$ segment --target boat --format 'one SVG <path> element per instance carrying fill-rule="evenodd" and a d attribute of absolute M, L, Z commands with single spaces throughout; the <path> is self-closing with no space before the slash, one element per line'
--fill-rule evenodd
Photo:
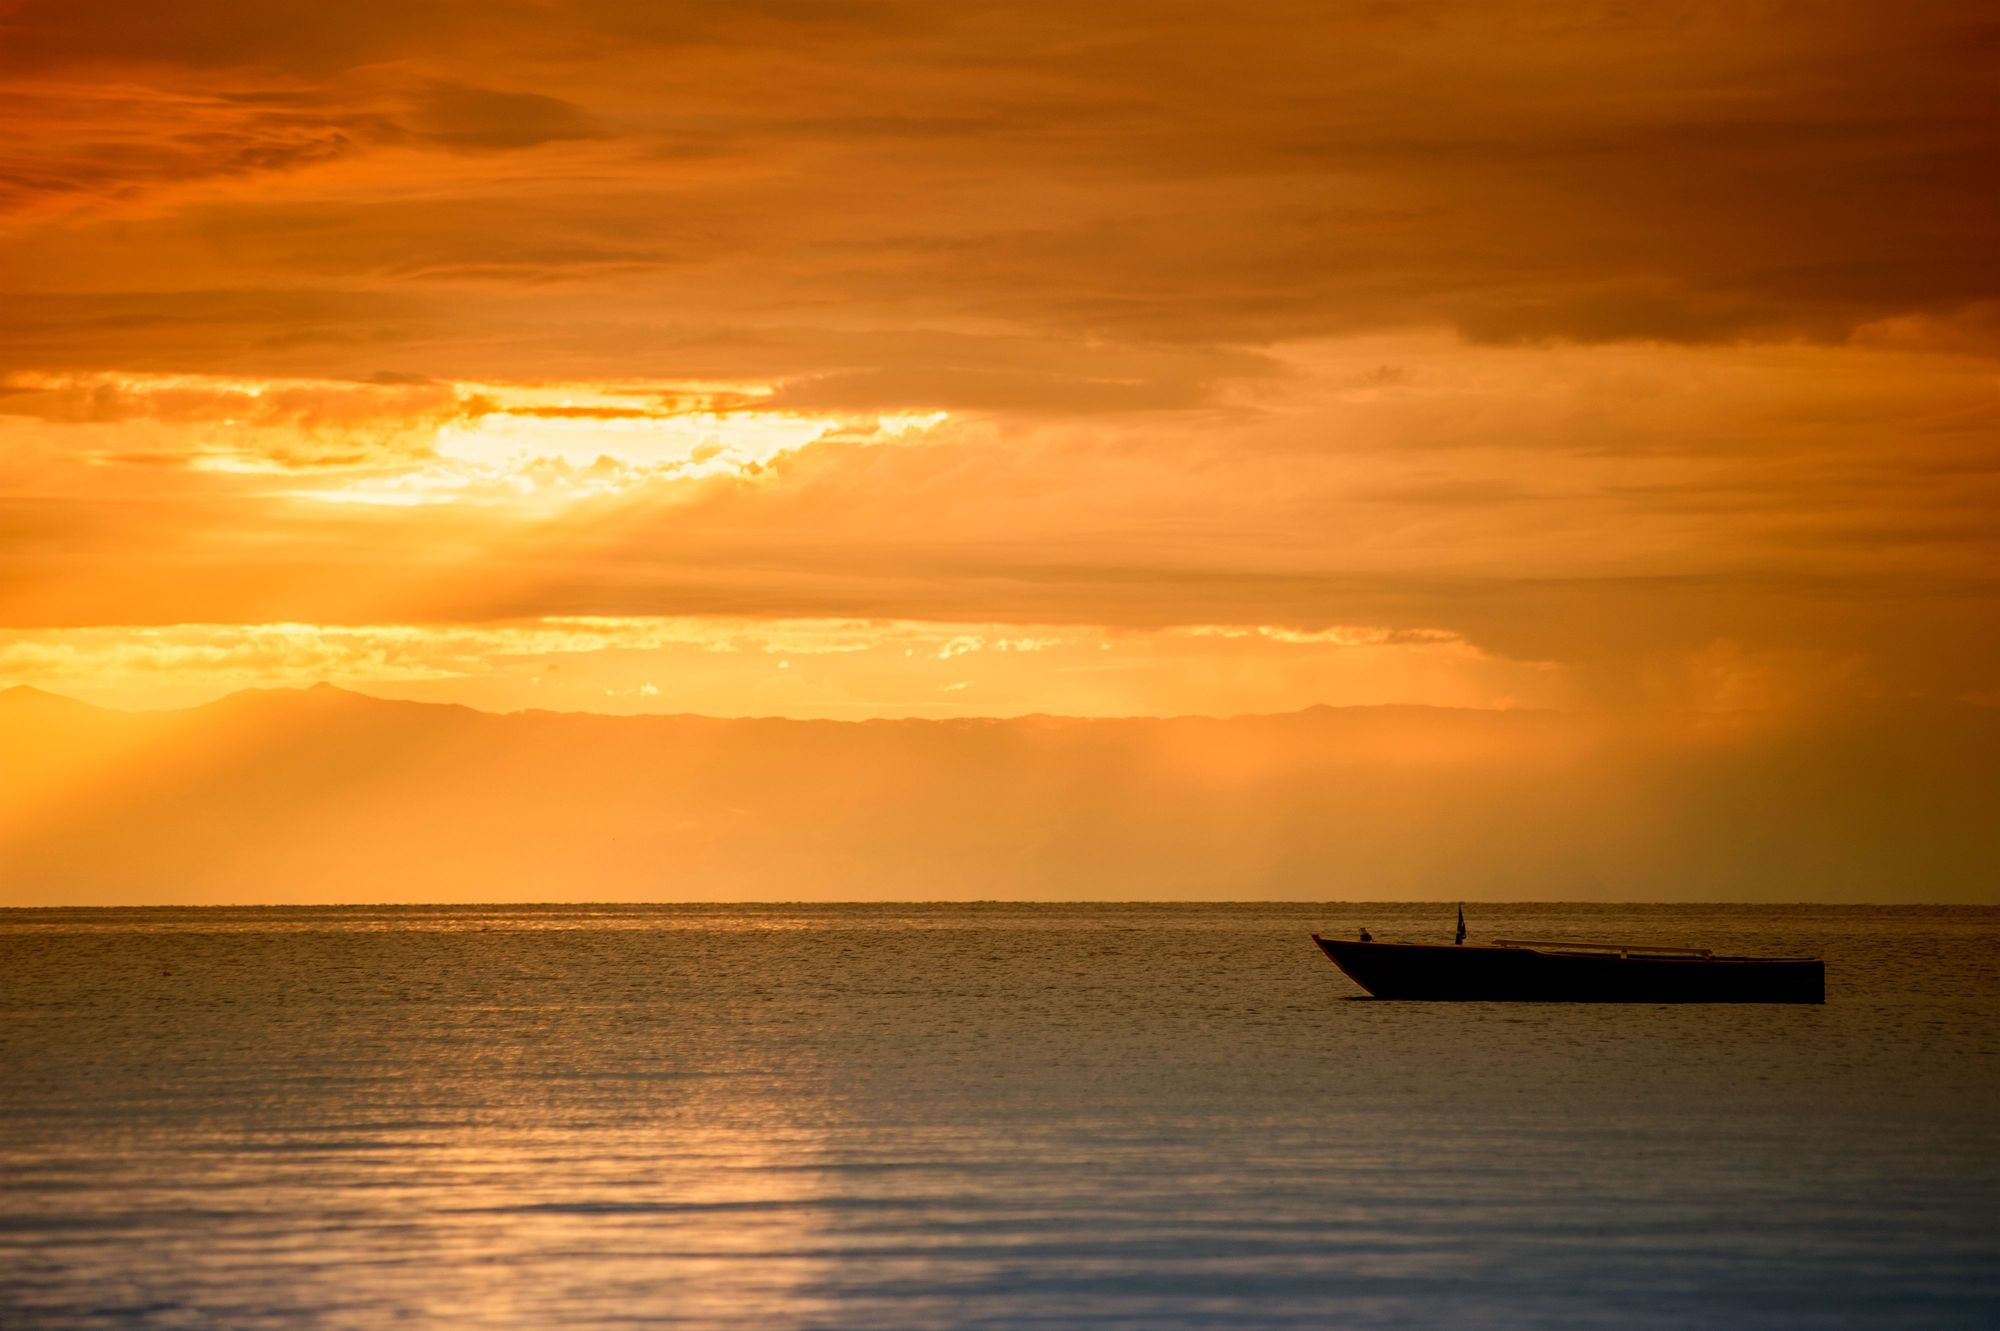
<path fill-rule="evenodd" d="M 1607 943 L 1501 940 L 1486 945 L 1389 943 L 1373 941 L 1365 929 L 1356 941 L 1311 935 L 1330 961 L 1377 999 L 1453 1001 L 1681 1003 L 1824 1003 L 1824 963 L 1819 959 L 1719 956 L 1706 949 Z"/>

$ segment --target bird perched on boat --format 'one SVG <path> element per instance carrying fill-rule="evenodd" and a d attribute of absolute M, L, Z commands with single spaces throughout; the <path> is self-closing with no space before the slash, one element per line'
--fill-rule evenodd
<path fill-rule="evenodd" d="M 1372 936 L 1368 930 L 1363 926 L 1359 931 L 1359 941 L 1364 942 L 1368 942 L 1372 941 Z"/>

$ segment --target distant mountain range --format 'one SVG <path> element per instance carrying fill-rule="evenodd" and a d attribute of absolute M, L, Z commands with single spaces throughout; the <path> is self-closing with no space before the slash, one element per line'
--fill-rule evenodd
<path fill-rule="evenodd" d="M 1915 901 L 2000 901 L 2000 710 L 1969 705 L 1887 705 L 1806 719 L 1761 715 L 1667 718 L 1378 706 L 1232 718 L 817 721 L 480 712 L 459 706 L 378 700 L 322 685 L 305 691 L 250 691 L 184 711 L 127 714 L 20 687 L 0 692 L 0 904 L 349 901 L 1335 898 Z"/>

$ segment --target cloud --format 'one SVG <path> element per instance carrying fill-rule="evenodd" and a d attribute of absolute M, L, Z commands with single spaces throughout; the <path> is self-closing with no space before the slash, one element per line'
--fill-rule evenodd
<path fill-rule="evenodd" d="M 210 376 L 80 374 L 72 375 L 26 373 L 0 376 L 0 413 L 63 423 L 104 423 L 137 420 L 189 423 L 225 423 L 258 427 L 437 423 L 465 414 L 469 405 L 453 387 L 432 382 L 289 380 L 228 380 Z"/>
<path fill-rule="evenodd" d="M 402 124 L 428 142 L 463 151 L 495 151 L 533 147 L 549 143 L 601 137 L 604 132 L 578 105 L 538 93 L 505 91 L 440 80 L 422 91 Z"/>
<path fill-rule="evenodd" d="M 879 328 L 993 319 L 1075 340 L 1234 345 L 1440 323 L 1485 340 L 1726 342 L 1842 338 L 1890 319 L 1944 319 L 2000 293 L 1988 226 L 2000 164 L 1993 84 L 1981 60 L 1994 26 L 1964 4 L 1826 5 L 1805 25 L 1768 11 L 1607 15 L 1584 5 L 1313 10 L 1278 2 L 1233 7 L 1012 4 L 1005 26 L 914 2 L 825 6 L 432 5 L 407 13 L 220 4 L 173 24 L 134 4 L 16 7 L 6 59 L 27 78 L 19 115 L 45 147 L 9 175 L 17 196 L 123 198 L 170 184 L 189 186 L 138 226 L 63 236 L 47 257 L 80 274 L 115 246 L 148 245 L 165 264 L 203 256 L 214 232 L 177 230 L 178 210 L 208 207 L 263 285 L 309 273 L 345 281 L 457 282 L 507 274 L 600 282 L 614 325 L 588 335 L 602 371 L 669 299 L 684 321 L 822 322 L 852 310 Z M 257 175 L 312 176 L 312 192 L 245 190 Z M 536 301 L 546 323 L 578 320 L 591 301 Z M 525 149 L 539 153 L 536 171 L 504 172 L 491 164 Z M 661 286 L 623 287 L 635 269 L 661 269 Z M 1007 385 L 973 386 L 968 394 L 1006 400 Z"/>
<path fill-rule="evenodd" d="M 805 410 L 851 410 L 890 407 L 915 408 L 940 405 L 967 411 L 1064 414 L 1177 409 L 1212 402 L 1213 386 L 1199 379 L 1100 379 L 1048 371 L 926 368 L 891 371 L 857 371 L 796 380 L 781 387 L 773 396 L 773 405 Z"/>
<path fill-rule="evenodd" d="M 368 140 L 386 133 L 388 123 L 372 113 L 336 107 L 317 97 L 287 98 L 213 90 L 183 90 L 120 82 L 100 83 L 25 83 L 0 92 L 0 109 L 14 122 L 34 126 L 35 133 L 18 141 L 0 161 L 0 214 L 129 205 L 156 191 L 202 182 L 216 182 L 331 163 L 362 150 Z"/>
<path fill-rule="evenodd" d="M 12 582 L 0 590 L 0 617 L 19 626 L 145 620 L 232 622 L 715 615 L 1278 629 L 1307 635 L 1357 623 L 1399 632 L 1446 631 L 1501 659 L 1561 663 L 1604 699 L 1664 698 L 1681 661 L 1724 641 L 1779 662 L 1824 660 L 1857 691 L 1974 695 L 1990 690 L 1997 548 L 1988 515 L 2000 498 L 1987 361 L 1862 348 L 1723 349 L 1471 347 L 1434 335 L 1302 347 L 1205 413 L 1025 413 L 989 420 L 787 411 L 762 387 L 711 383 L 377 385 L 273 380 L 252 406 L 243 380 L 41 378 L 39 392 L 0 399 L 46 418 L 1 415 L 0 519 Z"/>
<path fill-rule="evenodd" d="M 1963 3 L 1611 12 L 1592 4 L 1393 6 L 937 4 L 242 5 L 231 0 L 168 19 L 135 4 L 14 5 L 0 62 L 20 143 L 0 168 L 13 210 L 0 260 L 0 363 L 18 390 L 0 398 L 0 617 L 9 622 L 390 622 L 555 615 L 755 614 L 993 623 L 1443 630 L 1500 659 L 1561 662 L 1605 696 L 1658 696 L 1715 642 L 1856 691 L 1990 691 L 1996 328 L 2000 266 L 1990 235 L 2000 161 L 1991 18 Z M 130 388 L 145 376 L 203 377 L 212 388 Z"/>
<path fill-rule="evenodd" d="M 618 708 L 743 715 L 771 711 L 824 715 L 953 713 L 975 703 L 988 713 L 1067 712 L 1098 715 L 1215 710 L 1203 681 L 1219 669 L 1238 679 L 1226 710 L 1290 710 L 1327 701 L 1490 705 L 1561 698 L 1568 683 L 1554 667 L 1486 658 L 1449 632 L 1403 633 L 1358 625 L 1307 633 L 1268 627 L 1242 632 L 1116 630 L 1090 625 L 1024 625 L 811 618 L 552 616 L 534 620 L 475 624 L 183 624 L 0 631 L 0 684 L 27 683 L 139 706 L 190 701 L 245 687 L 298 687 L 325 681 L 418 697 L 446 688 L 473 691 L 487 707 Z M 977 681 L 959 673 L 977 657 Z M 937 692 L 971 695 L 939 702 Z"/>
<path fill-rule="evenodd" d="M 605 136 L 606 131 L 582 107 L 552 96 L 370 68 L 311 83 L 280 81 L 245 73 L 199 79 L 184 73 L 145 83 L 137 79 L 25 81 L 0 92 L 0 113 L 35 128 L 0 158 L 0 216 L 158 215 L 180 201 L 205 197 L 251 178 L 306 171 L 393 148 L 424 148 L 469 154 L 501 153 Z"/>
<path fill-rule="evenodd" d="M 421 330 L 422 318 L 415 303 L 399 293 L 288 288 L 91 291 L 32 291 L 10 295 L 0 325 L 0 360 L 13 369 L 90 370 L 214 374 L 219 368 L 250 361 L 269 373 L 274 367 L 324 363 L 329 353 L 352 352 L 372 366 L 384 359 L 383 346 L 409 340 Z"/>

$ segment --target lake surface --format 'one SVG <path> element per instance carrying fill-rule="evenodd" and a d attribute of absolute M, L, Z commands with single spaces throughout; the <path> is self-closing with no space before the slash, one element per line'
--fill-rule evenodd
<path fill-rule="evenodd" d="M 1368 925 L 1380 939 L 1448 941 L 1448 905 L 704 906 L 9 911 L 0 924 L 0 1327 L 28 1328 L 1076 1327 L 1993 1327 L 2000 1308 L 2000 910 L 1981 908 L 1471 906 L 1472 937 L 1601 937 L 1827 958 L 1824 1007 L 1627 1007 L 1397 1004 L 1365 1000 L 1306 937 Z"/>

